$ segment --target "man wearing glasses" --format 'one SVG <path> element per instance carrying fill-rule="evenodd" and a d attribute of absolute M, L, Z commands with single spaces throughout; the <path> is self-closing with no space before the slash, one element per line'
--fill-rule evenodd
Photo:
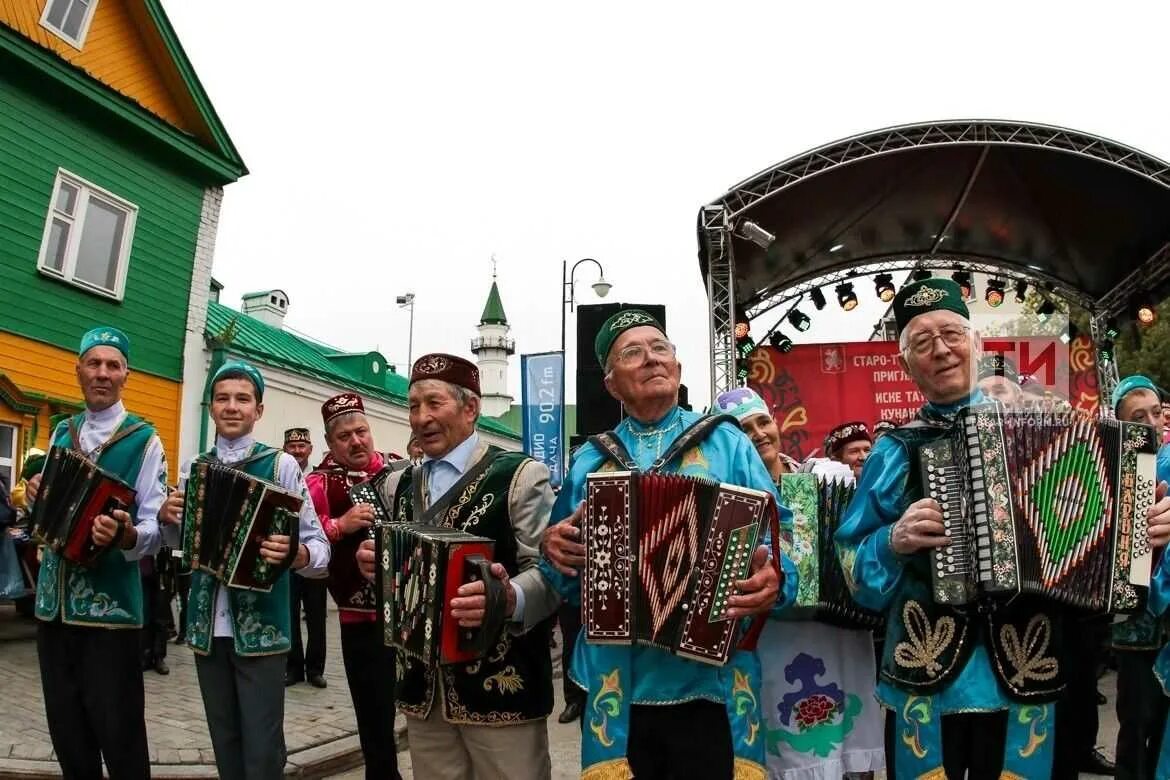
<path fill-rule="evenodd" d="M 759 659 L 754 649 L 734 652 L 726 666 L 718 667 L 683 659 L 655 646 L 594 644 L 578 640 L 568 673 L 587 693 L 582 734 L 582 768 L 584 777 L 695 778 L 765 777 Z M 737 485 L 776 494 L 775 485 L 750 439 L 732 422 L 700 423 L 701 416 L 678 407 L 681 366 L 661 324 L 645 311 L 631 309 L 618 312 L 603 324 L 595 340 L 595 355 L 605 371 L 604 386 L 622 404 L 627 417 L 610 433 L 605 447 L 593 440 L 578 449 L 550 517 L 554 524 L 546 531 L 541 571 L 570 604 L 580 604 L 580 571 L 584 561 L 579 531 L 588 473 L 634 467 L 645 472 L 659 461 L 658 471 Z M 792 601 L 796 587 L 796 572 L 787 557 L 780 561 L 787 576 L 781 578 L 768 560 L 767 547 L 756 549 L 748 578 L 735 583 L 737 594 L 729 598 L 730 616 L 740 618 L 781 608 Z M 781 509 L 781 524 L 791 528 L 791 513 Z"/>

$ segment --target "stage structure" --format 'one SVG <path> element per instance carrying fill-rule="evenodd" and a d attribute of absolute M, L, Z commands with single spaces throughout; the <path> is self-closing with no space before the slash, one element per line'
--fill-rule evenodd
<path fill-rule="evenodd" d="M 1009 294 L 1018 282 L 1039 287 L 1046 295 L 1065 299 L 1091 311 L 1094 343 L 1102 343 L 1107 328 L 1132 319 L 1137 306 L 1157 302 L 1170 283 L 1170 164 L 1139 151 L 1098 136 L 1057 127 L 1009 121 L 967 120 L 907 125 L 866 133 L 809 151 L 756 174 L 701 209 L 698 218 L 699 261 L 708 289 L 712 354 L 712 396 L 738 384 L 734 327 L 737 306 L 753 319 L 786 304 L 790 309 L 808 296 L 838 316 L 850 316 L 836 305 L 836 285 L 863 281 L 876 274 L 919 269 L 989 274 L 1006 283 Z M 1115 362 L 1099 363 L 1101 392 L 1109 393 L 1117 380 Z M 856 295 L 872 294 L 859 284 Z"/>

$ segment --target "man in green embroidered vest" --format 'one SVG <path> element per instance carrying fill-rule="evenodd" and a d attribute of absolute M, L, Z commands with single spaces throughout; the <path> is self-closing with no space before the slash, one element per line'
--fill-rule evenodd
<path fill-rule="evenodd" d="M 224 780 L 277 780 L 283 777 L 286 759 L 283 728 L 286 657 L 290 647 L 289 571 L 283 574 L 268 593 L 227 587 L 205 571 L 191 573 L 186 639 L 196 653 L 196 667 L 219 775 Z M 331 553 L 306 490 L 301 468 L 292 456 L 255 441 L 251 432 L 263 413 L 264 381 L 258 369 L 244 362 L 227 362 L 212 375 L 209 410 L 216 429 L 216 447 L 198 457 L 237 467 L 254 477 L 263 479 L 304 498 L 299 517 L 299 544 L 292 566 L 298 576 L 324 578 Z M 289 556 L 289 535 L 270 535 L 261 543 L 260 556 L 269 563 L 278 564 Z M 160 517 L 173 527 L 180 523 L 185 497 L 182 489 L 169 496 Z M 190 473 L 190 464 L 181 473 Z"/>
<path fill-rule="evenodd" d="M 725 666 L 716 666 L 675 655 L 656 646 L 588 643 L 580 633 L 568 672 L 587 693 L 581 753 L 582 777 L 588 780 L 634 776 L 642 780 L 692 780 L 723 779 L 762 780 L 765 776 L 765 715 L 761 710 L 762 661 L 753 646 L 736 646 Z M 603 440 L 591 439 L 576 452 L 552 514 L 540 571 L 569 603 L 581 604 L 579 571 L 584 550 L 578 541 L 588 474 L 616 470 L 656 471 L 740 486 L 769 493 L 779 502 L 775 483 L 748 436 L 733 419 L 702 417 L 678 406 L 681 366 L 661 324 L 645 311 L 630 309 L 618 312 L 602 324 L 594 343 L 607 391 L 622 403 L 626 418 Z M 734 582 L 735 592 L 727 601 L 732 619 L 779 613 L 796 596 L 797 574 L 790 558 L 771 563 L 766 542 L 753 551 L 748 578 Z M 676 569 L 662 572 L 662 591 L 670 589 L 669 581 L 688 582 L 691 569 L 699 564 L 680 543 Z M 780 524 L 791 529 L 792 514 L 780 505 Z M 777 572 L 776 563 L 784 570 L 783 582 Z"/>
<path fill-rule="evenodd" d="M 136 489 L 135 503 L 128 513 L 116 510 L 95 520 L 91 541 L 100 546 L 111 545 L 93 568 L 80 567 L 46 550 L 39 572 L 36 600 L 38 650 L 48 728 L 64 777 L 99 780 L 103 757 L 112 780 L 150 777 L 144 716 L 144 692 L 138 644 L 143 618 L 143 596 L 137 559 L 158 552 L 161 538 L 156 517 L 165 497 L 166 467 L 162 446 L 152 426 L 126 411 L 120 399 L 128 376 L 129 341 L 124 333 L 112 327 L 98 327 L 83 335 L 76 372 L 87 409 L 56 426 L 50 443 L 79 451 Z M 25 496 L 32 502 L 42 488 L 40 474 L 29 479 Z"/>
<path fill-rule="evenodd" d="M 451 355 L 432 354 L 421 357 L 412 368 L 409 398 L 411 427 L 424 452 L 422 463 L 391 475 L 383 485 L 383 496 L 398 520 L 460 528 L 495 541 L 495 561 L 491 571 L 503 582 L 510 622 L 486 657 L 471 664 L 428 667 L 399 655 L 402 674 L 397 690 L 398 706 L 407 716 L 409 746 L 415 776 L 432 780 L 502 780 L 551 778 L 546 721 L 553 704 L 548 619 L 560 600 L 542 582 L 536 568 L 540 537 L 553 501 L 547 467 L 520 453 L 503 451 L 480 440 L 475 428 L 480 409 L 479 371 L 471 362 Z M 445 617 L 473 627 L 484 621 L 485 600 L 481 581 L 461 587 Z M 366 541 L 358 551 L 358 561 L 365 576 L 374 577 L 373 542 Z"/>

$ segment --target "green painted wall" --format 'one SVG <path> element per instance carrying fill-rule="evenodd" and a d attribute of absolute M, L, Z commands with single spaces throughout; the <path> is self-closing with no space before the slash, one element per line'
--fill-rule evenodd
<path fill-rule="evenodd" d="M 0 72 L 0 329 L 73 350 L 83 332 L 96 324 L 112 324 L 125 330 L 131 340 L 133 369 L 181 381 L 184 333 L 204 187 L 140 147 L 118 126 L 103 127 L 79 113 L 67 112 L 27 86 Z M 138 211 L 123 301 L 100 297 L 37 272 L 37 261 L 54 181 L 59 166 L 137 205 Z"/>

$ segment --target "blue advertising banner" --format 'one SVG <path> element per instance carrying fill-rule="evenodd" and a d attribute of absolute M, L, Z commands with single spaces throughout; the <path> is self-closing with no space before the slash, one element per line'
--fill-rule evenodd
<path fill-rule="evenodd" d="M 555 488 L 560 486 L 563 478 L 563 414 L 564 366 L 563 353 L 558 352 L 521 355 L 523 422 L 523 449 L 530 456 L 546 465 L 550 472 L 550 485 Z"/>

